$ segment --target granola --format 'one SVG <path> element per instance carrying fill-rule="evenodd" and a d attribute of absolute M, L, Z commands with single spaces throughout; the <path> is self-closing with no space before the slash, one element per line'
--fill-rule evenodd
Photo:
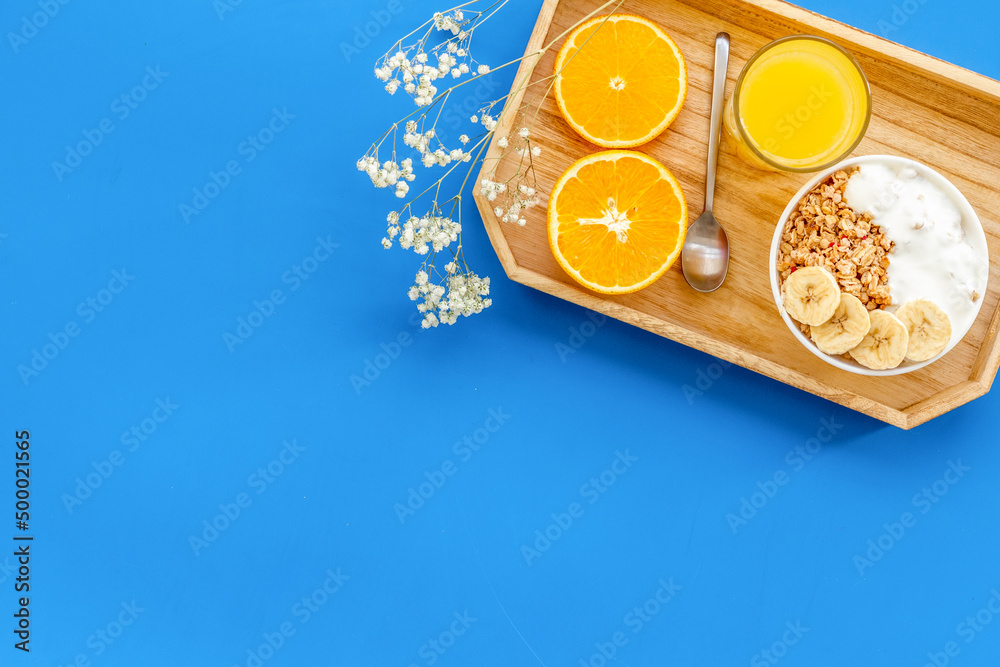
<path fill-rule="evenodd" d="M 857 168 L 849 172 L 842 170 L 836 172 L 805 195 L 784 226 L 778 255 L 777 268 L 781 283 L 798 268 L 809 266 L 821 266 L 833 274 L 843 292 L 854 295 L 871 311 L 889 306 L 891 302 L 887 273 L 890 261 L 888 256 L 894 249 L 894 244 L 883 232 L 879 225 L 872 223 L 872 217 L 869 213 L 858 214 L 846 204 L 844 193 L 846 184 Z M 800 326 L 808 336 L 808 327 Z"/>

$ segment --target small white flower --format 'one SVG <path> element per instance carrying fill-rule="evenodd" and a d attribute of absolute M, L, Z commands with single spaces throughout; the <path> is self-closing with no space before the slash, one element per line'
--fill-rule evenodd
<path fill-rule="evenodd" d="M 485 75 L 489 73 L 490 72 L 490 68 L 488 65 L 482 64 L 478 66 L 477 71 L 479 75 Z"/>
<path fill-rule="evenodd" d="M 381 241 L 382 246 L 386 249 L 388 249 L 392 247 L 392 243 L 388 238 L 384 237 Z"/>
<path fill-rule="evenodd" d="M 506 136 L 502 137 L 498 140 L 498 146 L 501 148 L 506 148 L 510 145 L 508 139 Z"/>
<path fill-rule="evenodd" d="M 470 139 L 467 135 L 463 134 L 459 136 L 459 140 L 463 145 L 467 144 L 470 140 Z"/>
<path fill-rule="evenodd" d="M 530 132 L 528 128 L 524 127 L 522 127 L 519 131 L 518 133 L 521 138 L 526 140 L 530 137 Z"/>
<path fill-rule="evenodd" d="M 537 146 L 533 146 L 531 149 L 531 154 L 536 157 L 540 155 L 542 151 L 541 152 L 541 148 Z"/>
<path fill-rule="evenodd" d="M 475 115 L 474 115 L 470 117 L 470 122 L 472 122 L 474 124 L 478 123 L 479 121 L 478 117 Z"/>

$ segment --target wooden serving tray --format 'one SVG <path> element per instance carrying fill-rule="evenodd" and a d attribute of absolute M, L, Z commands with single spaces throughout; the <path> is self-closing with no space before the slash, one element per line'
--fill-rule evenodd
<path fill-rule="evenodd" d="M 990 282 L 979 317 L 966 337 L 942 359 L 919 371 L 892 377 L 864 377 L 834 368 L 814 356 L 795 339 L 779 315 L 770 291 L 768 259 L 770 240 L 783 209 L 810 175 L 765 173 L 749 167 L 736 157 L 728 138 L 722 139 L 714 213 L 728 230 L 732 261 L 725 285 L 714 294 L 699 294 L 685 284 L 678 261 L 659 281 L 638 293 L 622 296 L 602 296 L 578 286 L 553 260 L 546 236 L 546 197 L 562 172 L 576 159 L 601 149 L 582 140 L 560 117 L 551 91 L 543 101 L 531 134 L 544 153 L 535 161 L 541 205 L 528 211 L 526 227 L 500 222 L 477 188 L 476 199 L 494 248 L 511 279 L 648 330 L 908 430 L 988 392 L 1000 364 L 998 293 L 1000 278 L 1000 83 L 779 0 L 627 0 L 619 11 L 641 15 L 659 23 L 678 43 L 688 63 L 689 91 L 685 107 L 673 125 L 656 140 L 638 149 L 660 160 L 677 176 L 686 194 L 692 221 L 703 209 L 715 34 L 724 30 L 733 37 L 727 97 L 746 61 L 763 45 L 782 36 L 805 33 L 831 38 L 852 52 L 868 75 L 873 95 L 873 117 L 866 137 L 854 154 L 893 154 L 921 161 L 948 177 L 970 201 L 983 223 L 991 255 Z M 531 55 L 602 4 L 600 0 L 545 0 L 526 51 Z M 515 81 L 536 80 L 551 74 L 560 42 L 542 56 L 525 58 Z M 496 139 L 517 129 L 515 114 L 507 114 L 493 139 L 481 178 L 490 172 L 501 154 Z M 515 167 L 510 157 L 497 168 L 501 181 L 512 175 Z M 521 106 L 524 91 L 512 98 L 513 109 Z"/>

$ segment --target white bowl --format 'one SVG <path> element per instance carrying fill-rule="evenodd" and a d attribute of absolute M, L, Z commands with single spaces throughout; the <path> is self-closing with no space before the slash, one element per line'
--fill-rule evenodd
<path fill-rule="evenodd" d="M 955 331 L 949 344 L 938 356 L 923 362 L 913 362 L 905 361 L 898 367 L 886 370 L 873 370 L 839 356 L 832 356 L 821 352 L 811 340 L 805 336 L 783 307 L 779 282 L 780 276 L 776 267 L 782 232 L 787 221 L 796 209 L 802 198 L 821 182 L 837 171 L 861 165 L 874 163 L 913 168 L 922 176 L 945 192 L 949 194 L 961 213 L 963 228 L 974 247 L 987 248 L 985 234 L 976 212 L 959 190 L 947 179 L 926 165 L 906 158 L 883 155 L 873 155 L 847 159 L 811 178 L 794 196 L 782 214 L 774 233 L 769 256 L 772 293 L 779 312 L 792 334 L 815 355 L 829 364 L 845 371 L 868 376 L 892 376 L 911 372 L 927 366 L 949 352 L 967 333 L 976 318 L 971 318 L 964 330 Z M 975 312 L 977 317 L 984 298 L 980 298 L 976 303 Z"/>

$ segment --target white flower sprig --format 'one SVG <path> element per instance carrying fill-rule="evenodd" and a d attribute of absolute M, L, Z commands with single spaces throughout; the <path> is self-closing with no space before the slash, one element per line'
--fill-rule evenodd
<path fill-rule="evenodd" d="M 375 76 L 384 83 L 386 91 L 393 95 L 402 86 L 403 90 L 414 99 L 417 106 L 431 105 L 438 91 L 435 81 L 449 77 L 458 79 L 474 70 L 480 75 L 489 73 L 489 66 L 479 63 L 471 55 L 471 41 L 475 29 L 492 16 L 494 11 L 499 8 L 496 4 L 482 11 L 473 11 L 461 9 L 476 3 L 470 2 L 443 13 L 439 12 L 416 31 L 396 42 L 393 48 L 378 60 L 375 70 Z M 428 39 L 435 33 L 451 33 L 447 39 L 427 50 Z M 426 26 L 427 30 L 415 42 L 408 44 L 404 41 Z"/>
<path fill-rule="evenodd" d="M 488 201 L 495 202 L 494 213 L 502 222 L 515 223 L 523 227 L 526 223 L 525 212 L 537 204 L 536 177 L 533 159 L 541 155 L 541 147 L 532 144 L 529 127 L 522 127 L 518 132 L 517 136 L 522 144 L 510 149 L 510 139 L 506 136 L 498 138 L 497 145 L 503 151 L 494 159 L 497 165 L 512 152 L 520 157 L 514 175 L 505 182 L 496 182 L 496 169 L 480 181 L 480 194 L 485 195 Z"/>
<path fill-rule="evenodd" d="M 434 327 L 441 323 L 454 324 L 459 317 L 478 313 L 491 305 L 489 277 L 480 277 L 465 263 L 461 239 L 462 193 L 476 165 L 509 112 L 507 101 L 528 87 L 532 67 L 508 94 L 485 105 L 469 120 L 478 130 L 458 136 L 458 145 L 446 146 L 438 135 L 437 124 L 450 95 L 460 87 L 531 57 L 535 65 L 544 53 L 576 26 L 572 26 L 538 51 L 493 68 L 474 59 L 471 48 L 474 32 L 509 0 L 474 0 L 437 14 L 397 43 L 376 62 L 374 74 L 391 96 L 401 88 L 413 101 L 417 109 L 390 126 L 357 162 L 357 168 L 367 174 L 375 188 L 394 187 L 397 198 L 408 198 L 411 184 L 416 179 L 415 160 L 426 168 L 446 168 L 437 181 L 387 216 L 386 232 L 381 242 L 386 250 L 396 245 L 425 257 L 407 294 L 423 315 L 422 327 Z M 496 144 L 501 150 L 493 169 L 479 184 L 480 191 L 494 206 L 494 212 L 502 222 L 526 225 L 525 212 L 538 204 L 534 159 L 543 151 L 531 137 L 531 127 L 555 75 L 549 75 L 531 84 L 550 83 L 538 97 L 534 117 L 512 137 L 498 137 Z M 440 204 L 442 183 L 455 169 L 464 164 L 470 164 L 457 194 Z M 512 152 L 519 157 L 515 173 L 504 181 L 497 180 L 496 166 Z M 421 197 L 433 191 L 433 197 L 425 212 L 417 213 L 412 207 Z M 434 262 L 441 251 L 451 255 L 441 272 Z M 614 3 L 618 7 L 623 0 L 610 0 L 581 20 L 586 20 Z M 400 159 L 397 150 L 412 149 L 414 156 Z M 437 85 L 446 80 L 458 81 L 441 92 Z M 390 152 L 390 158 L 382 161 L 380 152 Z M 489 3 L 479 11 L 472 7 Z M 401 132 L 403 148 L 397 145 Z"/>

